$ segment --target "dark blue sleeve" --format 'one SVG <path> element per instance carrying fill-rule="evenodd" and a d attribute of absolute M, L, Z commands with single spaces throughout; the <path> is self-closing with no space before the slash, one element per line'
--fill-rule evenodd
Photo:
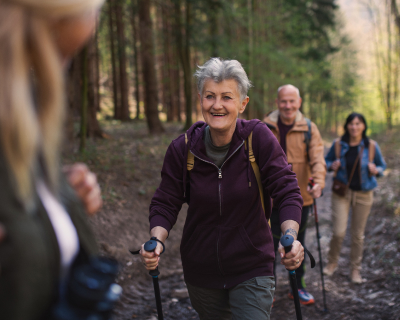
<path fill-rule="evenodd" d="M 325 158 L 326 164 L 328 171 L 332 171 L 331 167 L 332 163 L 336 160 L 335 149 L 335 143 L 334 141 L 328 153 Z"/>
<path fill-rule="evenodd" d="M 374 164 L 376 165 L 378 172 L 377 178 L 378 177 L 383 176 L 383 173 L 387 166 L 385 161 L 384 160 L 380 149 L 377 143 L 375 145 L 376 150 L 375 151 Z"/>

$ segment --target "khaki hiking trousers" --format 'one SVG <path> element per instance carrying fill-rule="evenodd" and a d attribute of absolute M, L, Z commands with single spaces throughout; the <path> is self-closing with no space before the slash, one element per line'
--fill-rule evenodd
<path fill-rule="evenodd" d="M 368 217 L 370 213 L 373 201 L 373 191 L 355 191 L 348 189 L 344 198 L 332 192 L 332 221 L 333 233 L 330 245 L 330 250 L 328 256 L 328 262 L 331 264 L 337 264 L 338 261 L 343 240 L 345 236 L 347 228 L 350 206 L 352 210 L 351 229 L 351 246 L 350 261 L 351 269 L 361 270 L 361 264 L 363 252 L 364 233 Z"/>

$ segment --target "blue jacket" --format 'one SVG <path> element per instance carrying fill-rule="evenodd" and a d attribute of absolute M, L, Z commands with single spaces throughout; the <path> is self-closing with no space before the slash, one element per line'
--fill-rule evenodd
<path fill-rule="evenodd" d="M 361 191 L 368 191 L 374 189 L 377 185 L 376 176 L 370 176 L 368 171 L 369 155 L 368 148 L 364 148 L 363 154 L 361 160 Z M 349 149 L 349 144 L 343 141 L 340 141 L 341 146 L 340 159 L 341 165 L 339 169 L 335 178 L 336 179 L 346 184 L 347 184 L 348 180 L 347 172 L 346 167 L 346 160 L 345 156 Z M 383 173 L 386 168 L 386 164 L 383 158 L 379 147 L 377 143 L 375 143 L 375 155 L 373 161 L 377 168 L 378 172 L 378 177 L 383 175 Z M 332 163 L 336 160 L 335 149 L 335 142 L 334 142 L 325 158 L 327 167 L 329 171 L 332 171 L 331 167 Z M 359 153 L 363 145 L 364 147 L 364 140 L 362 140 L 358 148 Z"/>

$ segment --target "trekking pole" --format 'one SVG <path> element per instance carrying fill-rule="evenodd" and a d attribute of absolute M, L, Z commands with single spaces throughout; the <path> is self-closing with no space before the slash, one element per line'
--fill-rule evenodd
<path fill-rule="evenodd" d="M 157 265 L 156 269 L 152 270 L 149 271 L 149 275 L 151 275 L 153 279 L 153 285 L 155 294 L 156 304 L 158 316 L 158 320 L 163 320 L 162 306 L 161 302 L 161 298 L 159 286 L 158 277 L 160 273 Z M 165 247 L 163 243 L 155 237 L 151 237 L 151 239 L 144 244 L 144 250 L 148 252 L 154 252 L 157 246 L 157 242 L 161 243 L 163 247 L 163 252 L 162 250 L 161 254 L 165 251 Z M 140 250 L 136 251 L 129 251 L 133 254 L 139 254 Z"/>
<path fill-rule="evenodd" d="M 323 268 L 322 257 L 320 242 L 320 236 L 319 229 L 318 216 L 316 203 L 316 199 L 313 199 L 314 209 L 315 222 L 316 228 L 316 232 L 319 256 L 320 264 L 320 269 L 322 285 L 324 307 L 323 312 L 327 312 L 328 311 L 326 303 L 326 298 L 324 282 Z M 309 182 L 308 184 L 311 189 L 314 187 L 315 183 L 312 177 L 309 178 Z"/>
<path fill-rule="evenodd" d="M 289 275 L 291 287 L 293 292 L 295 307 L 297 320 L 302 320 L 302 316 L 301 311 L 297 285 L 296 274 L 295 270 L 287 270 L 289 271 Z M 293 236 L 289 235 L 283 235 L 280 240 L 281 244 L 284 246 L 285 252 L 286 253 L 290 252 L 292 248 L 292 244 L 294 240 Z"/>

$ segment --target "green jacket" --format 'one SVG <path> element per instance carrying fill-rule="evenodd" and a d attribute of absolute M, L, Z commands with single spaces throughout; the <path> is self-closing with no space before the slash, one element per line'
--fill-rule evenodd
<path fill-rule="evenodd" d="M 0 222 L 6 227 L 7 237 L 0 245 L 0 318 L 10 320 L 32 320 L 47 319 L 46 315 L 52 304 L 57 299 L 60 264 L 60 254 L 57 239 L 48 216 L 38 196 L 35 196 L 36 208 L 33 213 L 27 213 L 23 208 L 12 189 L 10 179 L 3 155 L 0 150 Z M 61 184 L 60 198 L 77 230 L 80 242 L 80 252 L 77 259 L 86 259 L 97 252 L 97 247 L 94 236 L 88 224 L 82 204 L 64 179 Z"/>

